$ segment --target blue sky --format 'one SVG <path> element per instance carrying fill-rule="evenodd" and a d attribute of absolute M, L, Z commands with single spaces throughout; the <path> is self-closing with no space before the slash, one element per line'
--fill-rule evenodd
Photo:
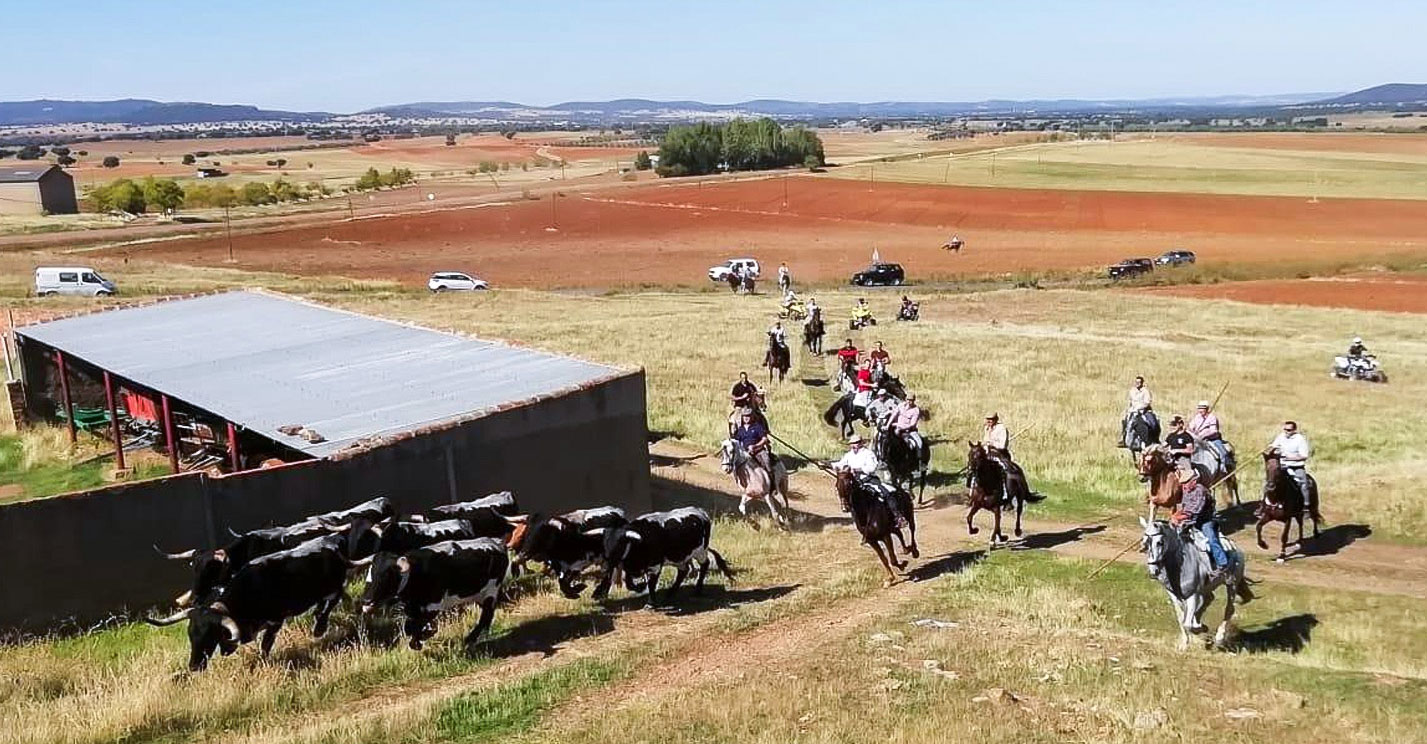
<path fill-rule="evenodd" d="M 368 2 L 364 0 L 255 0 L 216 2 L 73 0 L 58 6 L 48 0 L 5 0 L 0 16 L 9 28 L 0 44 L 0 100 L 39 98 L 100 99 L 130 97 L 254 104 L 272 108 L 340 111 L 422 100 L 509 100 L 537 104 L 622 97 L 683 98 L 725 103 L 761 97 L 827 101 L 974 100 L 989 98 L 1118 98 L 1352 90 L 1380 83 L 1427 81 L 1427 2 L 1298 0 L 1173 2 L 1104 0 L 995 2 L 809 2 L 651 2 L 507 0 L 503 2 Z"/>

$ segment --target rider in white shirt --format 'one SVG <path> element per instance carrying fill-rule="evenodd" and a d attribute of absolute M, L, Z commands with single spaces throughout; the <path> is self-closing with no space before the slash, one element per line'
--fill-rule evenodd
<path fill-rule="evenodd" d="M 835 470 L 848 470 L 861 479 L 874 478 L 879 462 L 871 449 L 864 446 L 865 442 L 860 435 L 855 434 L 847 440 L 851 448 L 840 459 L 832 463 L 831 467 Z"/>
<path fill-rule="evenodd" d="M 786 334 L 781 324 L 781 321 L 777 321 L 767 332 L 775 341 L 779 346 L 786 346 Z"/>
<path fill-rule="evenodd" d="M 1143 376 L 1136 376 L 1133 387 L 1128 391 L 1128 404 L 1127 409 L 1122 419 L 1122 429 L 1120 441 L 1120 446 L 1126 446 L 1129 438 L 1130 427 L 1135 418 L 1151 410 L 1153 398 L 1151 391 L 1145 385 Z"/>
<path fill-rule="evenodd" d="M 1282 432 L 1276 436 L 1268 448 L 1279 451 L 1281 465 L 1287 474 L 1294 479 L 1305 496 L 1309 495 L 1310 489 L 1306 466 L 1311 454 L 1311 448 L 1307 439 L 1299 430 L 1295 421 L 1284 421 Z"/>

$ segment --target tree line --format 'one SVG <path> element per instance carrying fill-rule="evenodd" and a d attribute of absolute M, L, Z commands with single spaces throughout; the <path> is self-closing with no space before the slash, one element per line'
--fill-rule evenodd
<path fill-rule="evenodd" d="M 658 173 L 663 176 L 703 175 L 722 171 L 762 170 L 797 165 L 814 168 L 825 165 L 824 145 L 814 132 L 801 126 L 785 128 L 772 119 L 767 117 L 755 120 L 736 119 L 725 124 L 701 123 L 670 128 L 660 145 Z"/>
<path fill-rule="evenodd" d="M 300 184 L 279 178 L 271 182 L 250 181 L 237 186 L 221 183 L 201 183 L 182 186 L 172 179 L 163 179 L 150 176 L 137 181 L 123 178 L 86 189 L 84 198 L 87 207 L 94 212 L 122 211 L 137 214 L 151 211 L 171 212 L 183 206 L 195 208 L 211 207 L 254 206 L 303 201 L 330 196 L 334 193 L 331 187 L 316 181 Z M 415 181 L 412 171 L 404 168 L 394 168 L 384 174 L 371 167 L 351 187 L 344 187 L 344 191 L 367 191 L 404 185 Z"/>

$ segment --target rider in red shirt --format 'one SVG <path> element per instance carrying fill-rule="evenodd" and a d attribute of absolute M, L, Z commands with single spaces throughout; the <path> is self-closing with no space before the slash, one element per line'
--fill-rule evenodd
<path fill-rule="evenodd" d="M 869 353 L 869 358 L 874 365 L 880 365 L 885 367 L 890 360 L 890 356 L 883 346 L 883 342 L 879 341 L 876 342 L 875 349 Z"/>
<path fill-rule="evenodd" d="M 870 391 L 873 387 L 871 367 L 870 361 L 862 365 L 858 370 L 856 376 L 858 391 Z"/>
<path fill-rule="evenodd" d="M 855 365 L 859 355 L 859 351 L 850 338 L 846 340 L 846 344 L 837 351 L 837 355 L 840 365 L 844 366 Z"/>

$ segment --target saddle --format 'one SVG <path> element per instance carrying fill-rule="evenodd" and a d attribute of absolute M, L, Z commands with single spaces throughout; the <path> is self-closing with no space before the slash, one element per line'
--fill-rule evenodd
<path fill-rule="evenodd" d="M 1200 530 L 1191 527 L 1187 524 L 1182 529 L 1183 533 L 1188 535 L 1189 541 L 1204 557 L 1206 562 L 1212 565 L 1211 550 L 1208 537 Z M 1218 537 L 1220 546 L 1232 561 L 1237 549 L 1228 538 L 1220 533 Z"/>

